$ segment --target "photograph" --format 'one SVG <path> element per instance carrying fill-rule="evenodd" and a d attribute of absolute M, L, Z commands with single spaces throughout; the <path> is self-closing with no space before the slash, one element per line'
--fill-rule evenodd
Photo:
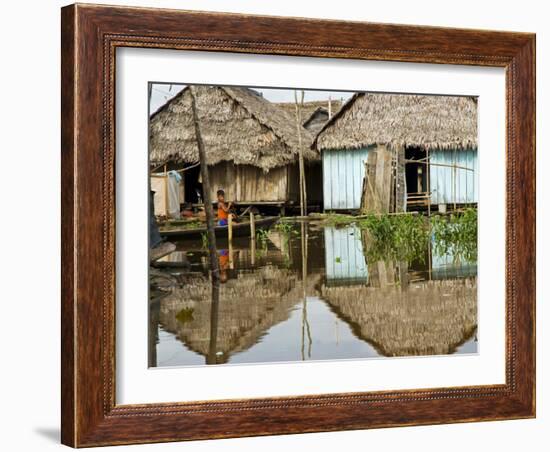
<path fill-rule="evenodd" d="M 543 14 L 529 16 L 529 6 L 494 16 L 485 5 L 453 10 L 452 17 L 432 5 L 402 2 L 401 8 L 377 2 L 362 10 L 351 4 L 309 5 L 254 2 L 255 7 L 221 7 L 208 11 L 198 3 L 194 6 L 70 4 L 50 16 L 53 29 L 32 41 L 38 55 L 54 62 L 51 80 L 24 102 L 17 82 L 5 84 L 16 127 L 6 135 L 9 159 L 22 144 L 35 151 L 38 172 L 7 172 L 14 187 L 25 189 L 34 209 L 32 220 L 17 222 L 23 237 L 37 237 L 35 216 L 42 227 L 47 214 L 60 210 L 50 225 L 56 240 L 40 240 L 57 254 L 37 267 L 57 270 L 58 276 L 39 272 L 44 282 L 29 285 L 28 254 L 12 251 L 6 261 L 22 278 L 10 300 L 18 301 L 30 286 L 36 288 L 32 335 L 21 335 L 21 324 L 12 322 L 9 351 L 22 358 L 10 389 L 28 374 L 23 397 L 13 390 L 13 409 L 28 418 L 27 400 L 40 401 L 33 412 L 37 450 L 57 435 L 57 443 L 76 448 L 187 443 L 187 447 L 224 447 L 273 450 L 319 444 L 323 450 L 352 449 L 367 437 L 373 448 L 414 447 L 413 436 L 424 452 L 449 444 L 457 451 L 490 438 L 504 452 L 541 435 L 539 376 L 541 348 L 536 333 L 541 331 L 536 267 L 538 226 L 536 162 L 537 120 L 539 77 Z M 36 336 L 52 343 L 55 353 L 21 353 L 36 350 Z M 59 292 L 57 309 L 44 302 L 42 294 L 48 286 Z M 48 136 L 60 143 L 60 166 L 44 144 Z M 18 58 L 34 80 L 40 58 Z M 37 385 L 33 376 L 53 364 L 50 380 Z M 13 444 L 32 437 L 27 428 L 13 431 Z M 60 183 L 26 183 L 43 180 L 45 174 L 60 175 Z M 43 189 L 57 195 L 52 204 L 42 200 Z M 41 112 L 46 105 L 55 105 L 60 115 Z M 46 41 L 56 53 L 51 59 L 41 46 Z"/>
<path fill-rule="evenodd" d="M 149 325 L 148 366 L 155 367 L 291 362 L 474 354 L 478 352 L 477 310 L 478 100 L 476 96 L 462 96 L 319 90 L 150 82 L 148 86 L 149 116 Z"/>

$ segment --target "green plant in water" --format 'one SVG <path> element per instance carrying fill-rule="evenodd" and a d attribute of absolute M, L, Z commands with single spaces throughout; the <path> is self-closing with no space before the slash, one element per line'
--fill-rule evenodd
<path fill-rule="evenodd" d="M 288 222 L 283 222 L 279 221 L 279 222 L 275 224 L 274 229 L 282 233 L 287 234 L 288 234 L 294 230 L 294 225 Z"/>
<path fill-rule="evenodd" d="M 359 228 L 364 231 L 366 255 L 369 261 L 405 261 L 410 262 L 414 260 L 423 261 L 429 240 L 429 222 L 422 215 L 402 215 L 369 215 L 360 219 L 356 223 Z"/>
<path fill-rule="evenodd" d="M 181 323 L 185 323 L 193 320 L 193 316 L 194 310 L 193 308 L 183 308 L 183 309 L 179 311 L 176 315 L 176 319 Z"/>
<path fill-rule="evenodd" d="M 289 255 L 287 254 L 285 254 L 283 258 L 283 266 L 286 268 L 290 268 L 292 263 L 292 262 Z"/>
<path fill-rule="evenodd" d="M 424 261 L 427 254 L 426 251 L 431 240 L 434 253 L 439 256 L 451 255 L 457 260 L 463 260 L 467 262 L 475 262 L 477 258 L 477 209 L 468 209 L 463 212 L 454 213 L 449 216 L 435 215 L 429 219 L 421 215 L 372 215 L 359 219 L 356 224 L 364 233 L 366 255 L 369 261 Z"/>
<path fill-rule="evenodd" d="M 268 230 L 262 229 L 260 229 L 256 231 L 256 239 L 259 244 L 259 246 L 256 252 L 256 255 L 260 257 L 263 255 L 266 255 L 268 248 L 268 239 L 269 241 L 268 234 Z"/>
<path fill-rule="evenodd" d="M 207 249 L 209 243 L 208 236 L 207 232 L 202 232 L 201 235 L 201 243 L 202 249 Z"/>
<path fill-rule="evenodd" d="M 267 246 L 268 238 L 268 230 L 262 229 L 260 229 L 256 231 L 256 237 L 259 242 L 263 245 Z"/>
<path fill-rule="evenodd" d="M 451 214 L 449 217 L 439 216 L 435 216 L 431 218 L 431 229 L 433 236 L 434 251 L 438 256 L 453 255 L 455 260 L 463 260 L 467 262 L 475 262 L 477 259 L 477 209 L 469 208 L 463 212 Z"/>

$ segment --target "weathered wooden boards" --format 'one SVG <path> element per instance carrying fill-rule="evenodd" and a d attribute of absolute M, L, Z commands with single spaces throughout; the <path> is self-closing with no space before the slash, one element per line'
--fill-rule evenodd
<path fill-rule="evenodd" d="M 363 190 L 361 204 L 361 211 L 364 213 L 389 213 L 391 205 L 393 184 L 392 153 L 383 145 L 379 145 L 369 152 L 367 160 L 365 164 L 365 177 L 363 181 Z"/>

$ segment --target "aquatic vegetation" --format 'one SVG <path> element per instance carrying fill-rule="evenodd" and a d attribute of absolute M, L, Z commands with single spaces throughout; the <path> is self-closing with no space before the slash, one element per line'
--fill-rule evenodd
<path fill-rule="evenodd" d="M 477 258 L 477 209 L 468 209 L 462 212 L 453 213 L 449 216 L 435 215 L 429 219 L 425 216 L 408 214 L 398 215 L 371 215 L 358 219 L 355 223 L 362 231 L 365 243 L 366 255 L 369 261 L 376 261 L 380 260 L 389 261 L 393 260 L 410 262 L 415 260 L 423 262 L 426 257 L 426 251 L 430 241 L 434 251 L 438 256 L 451 255 L 457 260 L 463 260 L 467 262 L 475 262 Z"/>
<path fill-rule="evenodd" d="M 208 236 L 207 232 L 202 232 L 201 235 L 201 245 L 202 249 L 208 249 L 209 239 L 208 241 Z"/>
<path fill-rule="evenodd" d="M 193 308 L 186 308 L 188 307 L 181 309 L 176 315 L 176 319 L 181 323 L 185 323 L 193 320 L 193 316 L 194 310 Z"/>
<path fill-rule="evenodd" d="M 267 245 L 268 240 L 268 234 L 269 234 L 268 230 L 262 229 L 260 229 L 256 231 L 256 237 L 259 242 L 263 245 Z"/>
<path fill-rule="evenodd" d="M 464 260 L 467 262 L 475 262 L 477 259 L 477 219 L 478 221 L 477 209 L 470 208 L 463 212 L 450 214 L 450 217 L 435 216 L 431 218 L 431 228 L 433 236 L 434 249 L 435 253 L 441 256 L 450 254 L 457 260 Z"/>
<path fill-rule="evenodd" d="M 293 231 L 294 231 L 294 225 L 288 222 L 277 222 L 274 227 L 274 229 L 282 233 L 287 234 Z"/>
<path fill-rule="evenodd" d="M 269 239 L 268 237 L 269 231 L 264 229 L 260 229 L 256 231 L 256 239 L 259 243 L 259 247 L 256 252 L 257 256 L 261 256 L 266 254 L 268 249 L 268 243 Z"/>
<path fill-rule="evenodd" d="M 402 215 L 368 215 L 355 222 L 362 232 L 364 238 L 366 255 L 369 261 L 403 261 L 424 260 L 430 234 L 429 223 L 426 218 L 420 215 L 406 214 Z"/>

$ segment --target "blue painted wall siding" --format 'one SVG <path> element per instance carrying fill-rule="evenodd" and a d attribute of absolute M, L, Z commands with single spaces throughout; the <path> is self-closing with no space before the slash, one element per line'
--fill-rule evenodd
<path fill-rule="evenodd" d="M 327 282 L 355 282 L 366 283 L 368 278 L 367 266 L 363 250 L 363 244 L 361 238 L 361 232 L 355 225 L 341 228 L 329 227 L 324 228 L 325 256 L 325 265 Z"/>
<path fill-rule="evenodd" d="M 323 188 L 324 210 L 337 210 L 360 209 L 361 195 L 364 174 L 365 170 L 364 165 L 368 155 L 368 148 L 351 150 L 329 150 L 323 151 L 322 157 L 323 167 Z"/>
<path fill-rule="evenodd" d="M 479 176 L 477 156 L 477 150 L 467 150 L 438 150 L 430 152 L 430 182 L 432 194 L 432 204 L 451 204 L 455 202 L 459 204 L 478 202 L 479 180 Z M 436 163 L 451 165 L 455 164 L 459 166 L 473 169 L 473 172 L 468 170 L 432 165 Z"/>
<path fill-rule="evenodd" d="M 323 201 L 325 210 L 347 210 L 360 208 L 362 186 L 364 175 L 364 164 L 368 156 L 368 152 L 372 147 L 353 150 L 329 150 L 323 151 L 322 159 L 323 165 Z M 477 150 L 467 149 L 469 150 L 436 150 L 430 152 L 430 159 L 431 163 L 453 165 L 456 157 L 456 165 L 472 169 L 475 171 L 431 165 L 430 170 L 430 182 L 432 194 L 432 204 L 451 204 L 455 202 L 459 204 L 478 202 L 479 178 Z"/>

